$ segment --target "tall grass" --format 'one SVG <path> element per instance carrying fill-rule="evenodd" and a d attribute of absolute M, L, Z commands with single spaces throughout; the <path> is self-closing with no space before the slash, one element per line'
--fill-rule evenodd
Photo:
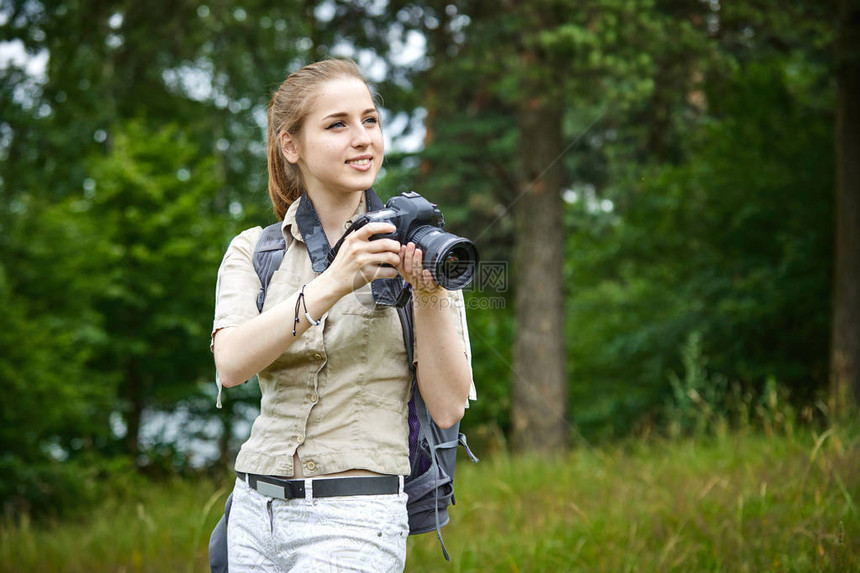
<path fill-rule="evenodd" d="M 856 506 L 860 489 L 860 446 L 857 435 L 835 432 L 801 438 L 736 435 L 711 441 L 641 442 L 598 452 L 581 451 L 553 462 L 524 458 L 497 458 L 468 471 L 458 482 L 458 497 L 464 502 L 452 510 L 452 524 L 444 534 L 448 549 L 455 556 L 450 571 L 605 571 L 609 572 L 664 571 L 860 571 L 860 515 Z M 409 571 L 438 571 L 438 550 L 430 538 L 413 542 Z"/>
<path fill-rule="evenodd" d="M 498 455 L 474 465 L 464 461 L 458 465 L 456 505 L 443 535 L 453 562 L 445 563 L 434 534 L 410 537 L 407 572 L 421 572 L 702 571 L 748 572 L 770 571 L 860 571 L 860 428 L 834 428 L 820 434 L 799 430 L 782 436 L 745 432 L 695 440 L 643 439 L 594 451 L 582 450 L 554 459 Z M 208 533 L 219 517 L 229 478 L 222 483 L 177 481 L 145 488 L 130 498 L 107 498 L 85 519 L 36 526 L 23 517 L 0 526 L 0 570 L 7 572 L 206 572 Z"/>

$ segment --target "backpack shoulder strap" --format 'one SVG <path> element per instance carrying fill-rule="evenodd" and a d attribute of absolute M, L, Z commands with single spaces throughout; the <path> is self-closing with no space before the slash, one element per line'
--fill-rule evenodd
<path fill-rule="evenodd" d="M 400 295 L 404 298 L 403 302 L 395 307 L 399 316 L 403 332 L 403 337 L 409 365 L 414 380 L 415 375 L 414 354 L 414 338 L 413 323 L 414 319 L 411 301 L 411 290 L 408 286 L 402 290 L 408 294 L 406 296 Z"/>
<path fill-rule="evenodd" d="M 266 227 L 256 245 L 253 255 L 253 265 L 261 283 L 261 288 L 257 298 L 257 308 L 261 313 L 265 300 L 268 286 L 274 273 L 280 266 L 284 256 L 286 244 L 282 231 L 282 222 L 277 222 Z"/>

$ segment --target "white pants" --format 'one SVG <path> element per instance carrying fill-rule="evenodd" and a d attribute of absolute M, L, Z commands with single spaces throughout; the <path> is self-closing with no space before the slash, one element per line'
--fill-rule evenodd
<path fill-rule="evenodd" d="M 377 573 L 402 572 L 405 566 L 406 542 L 409 532 L 406 506 L 407 496 L 401 490 L 400 494 L 283 500 L 266 497 L 249 487 L 244 481 L 237 479 L 228 524 L 228 556 L 230 573 L 243 573 L 247 571 L 320 573 L 359 572 Z"/>

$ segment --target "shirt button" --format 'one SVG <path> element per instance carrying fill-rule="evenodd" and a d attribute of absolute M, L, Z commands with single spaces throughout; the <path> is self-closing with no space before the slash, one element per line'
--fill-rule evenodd
<path fill-rule="evenodd" d="M 306 469 L 313 471 L 316 467 L 316 464 L 312 461 L 308 461 L 305 465 Z"/>
<path fill-rule="evenodd" d="M 316 359 L 319 360 L 323 358 L 321 354 L 320 353 L 316 353 L 312 356 Z"/>
<path fill-rule="evenodd" d="M 304 442 L 305 437 L 304 436 L 303 434 L 299 434 L 297 437 L 298 442 L 300 443 Z"/>
<path fill-rule="evenodd" d="M 319 398 L 317 394 L 316 393 L 312 393 L 310 396 L 310 400 L 312 403 L 316 403 L 317 402 Z"/>

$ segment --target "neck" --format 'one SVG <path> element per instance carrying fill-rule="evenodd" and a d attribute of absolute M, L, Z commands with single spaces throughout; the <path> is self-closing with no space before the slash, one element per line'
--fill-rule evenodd
<path fill-rule="evenodd" d="M 314 193 L 307 193 L 310 197 L 330 244 L 334 245 L 344 232 L 344 225 L 355 212 L 364 196 L 364 190 L 346 194 Z"/>

